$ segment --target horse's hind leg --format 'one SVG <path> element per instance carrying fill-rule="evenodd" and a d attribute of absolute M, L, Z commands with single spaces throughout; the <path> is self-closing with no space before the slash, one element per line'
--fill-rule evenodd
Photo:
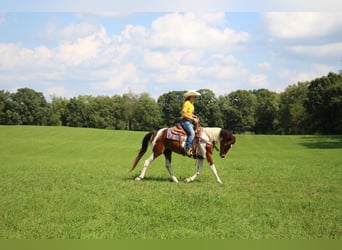
<path fill-rule="evenodd" d="M 152 153 L 150 157 L 146 160 L 145 161 L 143 167 L 139 176 L 134 179 L 139 181 L 143 179 L 147 170 L 148 167 L 154 159 L 154 154 Z"/>
<path fill-rule="evenodd" d="M 165 159 L 165 165 L 173 182 L 178 183 L 178 180 L 174 174 L 171 166 L 171 159 L 172 151 L 167 149 L 164 151 Z"/>
<path fill-rule="evenodd" d="M 185 182 L 188 183 L 194 181 L 201 172 L 202 171 L 203 163 L 203 159 L 199 159 L 197 165 L 197 171 L 194 175 L 190 177 L 185 179 Z"/>

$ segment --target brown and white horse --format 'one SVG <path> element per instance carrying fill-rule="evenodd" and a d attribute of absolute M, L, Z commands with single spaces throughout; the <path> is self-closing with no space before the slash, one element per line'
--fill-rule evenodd
<path fill-rule="evenodd" d="M 153 131 L 145 135 L 142 142 L 142 146 L 132 165 L 131 171 L 134 170 L 140 160 L 147 150 L 149 142 L 152 141 L 152 153 L 149 158 L 145 160 L 142 170 L 139 176 L 134 179 L 137 180 L 142 180 L 144 177 L 148 168 L 152 161 L 162 154 L 164 154 L 166 162 L 165 163 L 167 169 L 173 181 L 178 183 L 178 180 L 174 174 L 171 165 L 171 156 L 173 151 L 179 154 L 185 155 L 184 148 L 180 142 L 176 140 L 167 139 L 168 128 L 164 128 L 157 131 Z M 229 131 L 221 128 L 216 128 L 204 127 L 202 133 L 200 140 L 205 144 L 205 153 L 203 158 L 206 158 L 213 173 L 217 181 L 222 184 L 222 182 L 218 175 L 212 156 L 215 143 L 220 143 L 220 156 L 224 159 L 227 155 L 229 150 L 236 141 L 236 136 Z M 185 179 L 185 182 L 190 182 L 195 180 L 197 176 L 201 173 L 203 164 L 203 159 L 198 159 L 197 172 L 192 176 Z"/>

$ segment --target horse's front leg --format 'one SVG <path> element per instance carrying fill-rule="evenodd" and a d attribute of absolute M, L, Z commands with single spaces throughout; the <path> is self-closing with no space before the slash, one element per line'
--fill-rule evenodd
<path fill-rule="evenodd" d="M 208 148 L 207 147 L 207 152 L 206 154 L 208 163 L 209 163 L 210 168 L 214 175 L 218 183 L 223 184 L 220 178 L 219 177 L 215 166 L 214 163 L 212 156 L 212 147 Z"/>
<path fill-rule="evenodd" d="M 190 177 L 185 179 L 184 181 L 187 183 L 194 181 L 201 172 L 202 171 L 203 163 L 203 159 L 199 159 L 197 165 L 197 171 L 194 175 Z"/>
<path fill-rule="evenodd" d="M 223 184 L 221 180 L 218 175 L 216 168 L 214 164 L 212 164 L 211 163 L 210 168 L 214 175 L 218 183 Z"/>
<path fill-rule="evenodd" d="M 174 175 L 171 165 L 171 156 L 172 152 L 170 150 L 166 150 L 164 151 L 165 159 L 165 165 L 173 182 L 177 183 L 179 182 L 175 175 Z"/>

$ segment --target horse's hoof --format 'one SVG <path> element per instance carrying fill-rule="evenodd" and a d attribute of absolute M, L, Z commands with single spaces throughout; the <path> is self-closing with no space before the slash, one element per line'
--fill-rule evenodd
<path fill-rule="evenodd" d="M 136 177 L 135 179 L 136 181 L 140 181 L 143 180 L 139 177 Z"/>
<path fill-rule="evenodd" d="M 190 183 L 191 181 L 191 179 L 189 178 L 187 178 L 183 181 L 186 183 Z"/>
<path fill-rule="evenodd" d="M 174 176 L 171 177 L 171 178 L 174 183 L 179 183 L 177 178 Z"/>

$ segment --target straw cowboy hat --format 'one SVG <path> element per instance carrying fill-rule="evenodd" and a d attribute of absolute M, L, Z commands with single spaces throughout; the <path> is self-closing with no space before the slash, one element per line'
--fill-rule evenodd
<path fill-rule="evenodd" d="M 192 96 L 198 96 L 202 95 L 198 92 L 194 90 L 191 90 L 187 92 L 184 94 L 185 99 L 186 98 Z"/>

